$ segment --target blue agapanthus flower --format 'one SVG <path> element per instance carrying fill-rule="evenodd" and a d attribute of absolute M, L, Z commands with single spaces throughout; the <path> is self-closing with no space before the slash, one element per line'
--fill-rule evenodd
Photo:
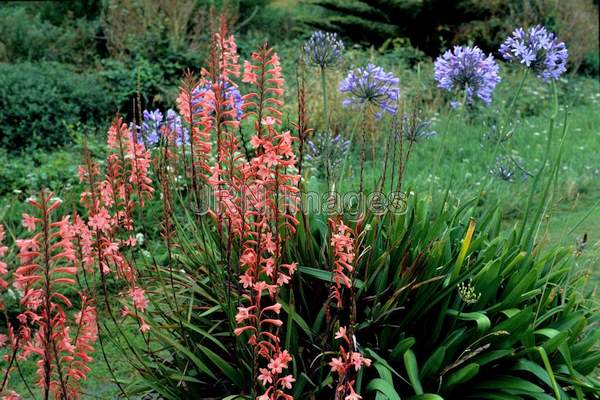
<path fill-rule="evenodd" d="M 190 142 L 189 131 L 183 126 L 181 117 L 174 109 L 168 109 L 165 123 L 169 131 L 174 132 L 175 138 L 175 143 L 178 147 L 184 144 L 188 145 Z"/>
<path fill-rule="evenodd" d="M 473 104 L 476 96 L 487 105 L 491 104 L 493 91 L 502 78 L 498 75 L 499 67 L 491 54 L 486 57 L 484 53 L 477 47 L 456 46 L 451 50 L 447 51 L 436 59 L 434 66 L 435 70 L 434 75 L 439 87 L 449 91 L 455 91 L 464 92 L 467 104 Z"/>
<path fill-rule="evenodd" d="M 501 45 L 499 50 L 504 59 L 511 62 L 518 62 L 534 70 L 538 77 L 547 82 L 551 80 L 556 80 L 566 71 L 566 67 L 568 56 L 568 52 L 564 42 L 559 42 L 553 33 L 547 31 L 545 27 L 538 25 L 525 30 L 521 27 L 514 31 L 510 37 Z"/>
<path fill-rule="evenodd" d="M 226 107 L 227 110 L 235 109 L 235 117 L 239 122 L 243 115 L 243 101 L 242 96 L 238 88 L 229 82 L 223 83 L 224 99 L 232 104 Z M 214 107 L 214 94 L 212 81 L 207 81 L 202 85 L 197 86 L 192 92 L 192 106 L 200 108 L 202 107 L 200 104 L 204 96 L 210 96 L 209 104 Z"/>
<path fill-rule="evenodd" d="M 336 33 L 325 32 L 321 31 L 315 31 L 305 43 L 304 46 L 305 59 L 307 64 L 311 64 L 325 68 L 337 65 L 341 60 L 344 49 L 344 45 L 342 41 Z"/>
<path fill-rule="evenodd" d="M 160 138 L 160 129 L 162 125 L 163 121 L 163 115 L 159 109 L 153 110 L 155 111 L 144 110 L 143 113 L 142 131 L 146 141 L 150 145 L 155 145 L 159 142 Z"/>
<path fill-rule="evenodd" d="M 167 110 L 167 114 L 165 119 L 160 109 L 152 110 L 143 110 L 143 120 L 141 126 L 131 126 L 138 134 L 138 140 L 145 143 L 149 147 L 155 146 L 159 143 L 161 138 L 164 133 L 164 128 L 175 136 L 175 144 L 180 147 L 182 143 L 189 144 L 189 131 L 183 126 L 181 118 L 174 109 Z"/>
<path fill-rule="evenodd" d="M 347 76 L 339 85 L 339 92 L 350 95 L 341 103 L 346 107 L 356 105 L 360 106 L 365 105 L 373 105 L 377 110 L 375 116 L 379 119 L 384 111 L 393 114 L 396 112 L 399 95 L 399 79 L 391 73 L 385 72 L 382 67 L 377 66 L 373 64 L 369 64 L 365 67 L 360 67 L 349 72 Z"/>

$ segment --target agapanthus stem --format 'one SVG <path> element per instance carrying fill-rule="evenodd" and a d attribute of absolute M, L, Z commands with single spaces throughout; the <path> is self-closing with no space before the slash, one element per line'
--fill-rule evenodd
<path fill-rule="evenodd" d="M 324 67 L 320 67 L 320 72 L 323 100 L 323 111 L 324 127 L 326 138 L 327 136 L 325 154 L 326 178 L 328 189 L 329 190 L 331 182 L 331 145 L 332 133 L 330 132 L 329 125 L 328 98 L 327 94 L 326 71 Z"/>
<path fill-rule="evenodd" d="M 327 90 L 326 75 L 325 68 L 320 68 L 321 84 L 322 88 L 323 100 L 323 112 L 324 124 L 324 128 L 326 132 L 329 132 L 329 124 L 328 101 Z"/>
<path fill-rule="evenodd" d="M 516 101 L 520 95 L 526 79 L 528 75 L 528 69 L 524 69 L 519 85 L 515 94 L 511 100 L 511 102 L 509 106 L 507 114 L 505 116 L 505 124 L 512 116 L 516 103 Z"/>
<path fill-rule="evenodd" d="M 350 135 L 350 146 L 344 157 L 341 170 L 339 176 L 339 183 L 338 187 L 342 190 L 342 184 L 347 168 L 347 162 L 351 152 L 351 148 L 354 143 L 355 133 L 356 133 L 356 129 L 359 123 L 363 116 L 363 108 L 361 108 L 357 114 L 356 118 L 352 127 Z"/>
<path fill-rule="evenodd" d="M 525 231 L 531 210 L 534 194 L 550 156 L 551 147 L 556 117 L 558 113 L 558 94 L 555 82 L 553 80 L 551 84 L 553 92 L 554 108 L 552 115 L 550 116 L 547 140 L 543 160 L 538 171 L 535 175 L 535 178 L 528 197 L 526 209 L 519 236 L 519 241 L 523 240 L 523 235 Z M 553 180 L 551 176 L 545 189 L 544 194 L 534 220 L 534 224 L 531 229 L 530 229 L 524 244 L 531 250 L 532 245 L 531 238 L 535 226 L 542 213 L 550 185 Z M 566 119 L 564 128 L 566 133 Z"/>

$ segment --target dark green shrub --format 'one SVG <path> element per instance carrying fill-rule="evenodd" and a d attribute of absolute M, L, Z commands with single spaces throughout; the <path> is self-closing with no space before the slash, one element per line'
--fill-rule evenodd
<path fill-rule="evenodd" d="M 96 55 L 96 37 L 98 26 L 97 21 L 90 21 L 82 19 L 73 19 L 63 15 L 63 21 L 61 25 L 56 25 L 44 20 L 24 7 L 0 5 L 0 62 L 16 62 L 29 61 L 33 62 L 48 61 L 54 61 L 79 65 L 89 65 L 95 61 Z"/>
<path fill-rule="evenodd" d="M 103 124 L 115 111 L 115 107 L 97 77 L 76 73 L 62 65 L 54 63 L 44 63 L 38 64 L 23 63 L 19 64 L 0 64 L 0 137 L 0 146 L 13 150 L 29 147 L 41 147 L 49 149 L 71 142 L 65 124 L 74 124 L 80 122 L 84 124 Z"/>
<path fill-rule="evenodd" d="M 108 98 L 112 99 L 121 113 L 129 114 L 139 92 L 143 107 L 167 103 L 173 104 L 174 97 L 169 95 L 171 90 L 177 87 L 177 81 L 166 82 L 165 71 L 162 66 L 144 59 L 128 61 L 122 61 L 111 59 L 105 59 L 102 63 L 102 68 L 97 75 L 105 86 Z M 179 76 L 172 71 L 177 69 L 176 65 L 165 63 L 164 67 L 171 72 L 173 76 Z"/>

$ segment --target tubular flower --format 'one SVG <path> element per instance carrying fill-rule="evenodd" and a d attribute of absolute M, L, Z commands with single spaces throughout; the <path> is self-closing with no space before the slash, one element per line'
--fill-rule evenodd
<path fill-rule="evenodd" d="M 341 60 L 344 49 L 344 45 L 342 41 L 336 33 L 325 32 L 321 31 L 316 31 L 311 36 L 304 44 L 304 53 L 306 64 L 313 64 L 322 68 L 332 67 L 338 64 Z"/>
<path fill-rule="evenodd" d="M 22 292 L 20 302 L 22 310 L 18 317 L 19 327 L 18 340 L 11 340 L 19 353 L 19 359 L 38 357 L 37 365 L 38 385 L 43 391 L 46 397 L 51 392 L 55 398 L 68 399 L 79 399 L 79 380 L 85 378 L 91 358 L 87 355 L 93 350 L 91 346 L 96 340 L 95 330 L 96 326 L 94 309 L 86 298 L 82 295 L 82 308 L 72 321 L 65 310 L 73 308 L 70 300 L 63 294 L 76 283 L 74 278 L 77 273 L 77 257 L 74 244 L 75 234 L 68 217 L 56 220 L 52 217 L 62 202 L 45 191 L 41 191 L 38 199 L 30 199 L 29 204 L 33 206 L 38 222 L 33 236 L 29 239 L 21 239 L 16 242 L 19 252 L 18 256 L 20 264 L 13 276 L 15 288 Z"/>
<path fill-rule="evenodd" d="M 354 252 L 354 239 L 352 235 L 352 230 L 341 221 L 338 224 L 332 223 L 335 234 L 332 235 L 330 243 L 333 252 L 334 266 L 332 271 L 333 275 L 334 284 L 331 289 L 331 296 L 336 299 L 338 307 L 342 307 L 342 299 L 341 290 L 343 286 L 350 288 L 352 285 L 350 276 L 353 272 Z"/>
<path fill-rule="evenodd" d="M 512 62 L 518 62 L 533 70 L 545 83 L 551 80 L 556 80 L 566 71 L 566 67 L 568 56 L 568 51 L 564 42 L 559 42 L 553 33 L 547 31 L 545 27 L 537 25 L 526 30 L 519 28 L 514 31 L 505 41 L 500 47 L 499 51 L 505 60 Z"/>
<path fill-rule="evenodd" d="M 277 53 L 265 43 L 262 47 L 252 53 L 251 58 L 254 64 L 248 61 L 244 62 L 244 71 L 242 82 L 248 83 L 254 85 L 256 90 L 243 96 L 245 113 L 244 118 L 251 116 L 255 117 L 259 137 L 262 137 L 264 122 L 270 120 L 281 126 L 281 121 L 282 113 L 279 108 L 283 107 L 283 99 L 285 82 Z"/>
<path fill-rule="evenodd" d="M 289 233 L 295 231 L 297 221 L 294 217 L 297 207 L 299 177 L 295 171 L 296 158 L 292 146 L 293 138 L 289 132 L 279 132 L 276 128 L 280 123 L 282 101 L 277 98 L 283 95 L 283 81 L 278 55 L 265 45 L 251 56 L 257 65 L 246 63 L 244 80 L 256 86 L 256 92 L 244 96 L 246 113 L 243 118 L 252 115 L 256 117 L 255 132 L 250 141 L 254 149 L 254 156 L 247 159 L 236 157 L 233 152 L 216 167 L 210 181 L 217 193 L 217 204 L 219 211 L 214 214 L 225 216 L 218 221 L 222 235 L 227 234 L 228 241 L 241 242 L 239 264 L 241 272 L 239 280 L 243 287 L 242 296 L 242 306 L 238 307 L 236 335 L 246 334 L 248 344 L 252 346 L 256 361 L 256 380 L 265 390 L 258 398 L 272 400 L 292 398 L 284 392 L 291 388 L 295 378 L 285 372 L 292 358 L 288 351 L 281 348 L 279 330 L 283 323 L 279 316 L 281 306 L 277 301 L 279 289 L 289 282 L 297 267 L 297 263 L 285 263 L 281 261 L 283 243 Z"/>
<path fill-rule="evenodd" d="M 6 276 L 8 272 L 6 262 L 2 260 L 6 255 L 8 251 L 8 247 L 3 245 L 3 242 L 5 238 L 5 231 L 4 226 L 0 223 L 0 288 L 7 289 L 8 285 L 7 281 L 3 279 L 3 276 Z M 0 300 L 0 310 L 3 309 L 3 305 Z"/>
<path fill-rule="evenodd" d="M 499 68 L 492 55 L 487 56 L 477 47 L 469 47 L 455 46 L 454 49 L 446 51 L 445 53 L 437 58 L 434 64 L 435 71 L 434 76 L 440 88 L 450 91 L 464 92 L 465 97 L 467 104 L 473 104 L 475 95 L 487 105 L 491 104 L 493 91 L 501 79 L 498 74 Z"/>
<path fill-rule="evenodd" d="M 391 73 L 386 72 L 380 67 L 370 63 L 365 67 L 361 67 L 350 71 L 345 79 L 339 84 L 339 92 L 350 95 L 342 101 L 343 106 L 371 106 L 375 111 L 376 118 L 381 118 L 383 111 L 393 115 L 397 109 L 397 104 L 400 92 L 399 89 L 399 79 Z"/>
<path fill-rule="evenodd" d="M 136 207 L 143 207 L 145 199 L 151 197 L 154 191 L 151 180 L 148 175 L 150 167 L 150 155 L 141 142 L 137 142 L 133 134 L 118 117 L 108 132 L 108 143 L 109 153 L 107 157 L 105 170 L 101 171 L 98 165 L 92 162 L 88 153 L 84 154 L 84 165 L 79 168 L 80 178 L 87 188 L 80 201 L 87 211 L 85 216 L 74 215 L 72 227 L 79 262 L 86 271 L 92 272 L 99 271 L 103 284 L 108 274 L 114 273 L 116 278 L 125 280 L 127 286 L 127 292 L 137 313 L 126 314 L 135 318 L 141 327 L 145 323 L 140 313 L 144 311 L 147 305 L 143 290 L 138 285 L 138 273 L 122 252 L 123 248 L 135 246 L 136 240 L 133 234 L 133 215 Z M 106 291 L 106 285 L 102 284 L 102 290 Z"/>
<path fill-rule="evenodd" d="M 189 141 L 192 161 L 191 166 L 192 181 L 194 185 L 199 178 L 204 183 L 208 178 L 208 174 L 210 170 L 209 161 L 209 157 L 212 146 L 211 141 L 211 131 L 214 126 L 214 119 L 210 116 L 214 102 L 210 102 L 207 95 L 195 89 L 204 86 L 199 84 L 190 72 L 184 78 L 181 83 L 179 94 L 177 101 L 178 108 L 184 122 L 188 128 L 190 133 Z M 185 162 L 185 146 L 182 146 L 183 158 Z M 186 137 L 181 137 L 180 142 L 186 144 Z"/>
<path fill-rule="evenodd" d="M 234 39 L 234 36 L 228 33 L 226 24 L 224 20 L 222 20 L 220 30 L 214 37 L 213 46 L 220 57 L 214 59 L 218 60 L 218 66 L 221 78 L 225 81 L 229 81 L 233 78 L 239 78 L 241 73 L 239 63 L 239 56 L 237 52 L 237 45 Z"/>
<path fill-rule="evenodd" d="M 218 89 L 210 80 L 205 80 L 192 91 L 192 106 L 200 112 L 206 107 L 208 114 L 215 112 L 217 99 L 215 93 L 215 89 L 220 90 L 221 96 L 220 101 L 224 104 L 223 111 L 230 119 L 239 121 L 243 114 L 242 105 L 243 107 L 243 100 L 238 88 L 229 81 L 223 81 L 218 84 Z"/>
<path fill-rule="evenodd" d="M 368 368 L 371 364 L 371 360 L 363 356 L 360 352 L 351 350 L 353 343 L 348 337 L 346 327 L 340 327 L 335 336 L 336 339 L 342 340 L 342 344 L 339 348 L 340 353 L 340 357 L 334 357 L 329 363 L 332 373 L 336 374 L 338 378 L 338 382 L 335 392 L 335 399 L 350 399 L 354 400 L 362 397 L 355 392 L 353 374 L 356 374 L 363 366 Z"/>

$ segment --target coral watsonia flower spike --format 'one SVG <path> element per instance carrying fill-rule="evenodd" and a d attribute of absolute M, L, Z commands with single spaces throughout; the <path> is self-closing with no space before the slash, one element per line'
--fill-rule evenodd
<path fill-rule="evenodd" d="M 284 322 L 279 318 L 281 304 L 277 301 L 280 288 L 289 283 L 297 267 L 296 263 L 282 263 L 283 244 L 290 233 L 295 231 L 298 222 L 295 218 L 299 176 L 296 171 L 296 159 L 292 144 L 293 139 L 289 131 L 280 132 L 282 101 L 278 98 L 283 95 L 283 80 L 277 54 L 265 45 L 251 56 L 257 65 L 246 62 L 243 81 L 254 85 L 254 92 L 243 97 L 245 113 L 242 118 L 252 115 L 256 117 L 255 130 L 250 142 L 255 151 L 249 159 L 237 156 L 237 141 L 222 142 L 221 147 L 227 151 L 219 152 L 219 162 L 210 180 L 217 195 L 217 204 L 224 218 L 218 222 L 229 232 L 229 240 L 241 244 L 239 251 L 239 281 L 242 287 L 241 303 L 236 316 L 237 327 L 234 332 L 237 336 L 244 335 L 253 352 L 253 367 L 255 382 L 253 390 L 259 400 L 293 399 L 285 392 L 291 388 L 295 378 L 286 372 L 293 357 L 282 347 L 279 332 Z"/>
<path fill-rule="evenodd" d="M 2 244 L 5 238 L 5 230 L 4 226 L 0 223 L 0 289 L 8 289 L 8 283 L 4 278 L 8 272 L 7 267 L 8 269 L 7 263 L 3 259 L 8 252 L 8 247 Z M 4 308 L 1 300 L 0 299 L 0 311 Z"/>
<path fill-rule="evenodd" d="M 245 117 L 252 116 L 256 117 L 257 132 L 259 139 L 262 135 L 264 125 L 281 124 L 284 89 L 285 82 L 277 53 L 265 43 L 261 48 L 251 54 L 252 62 L 245 60 L 242 82 L 252 84 L 255 89 L 243 97 L 245 103 L 244 107 L 246 111 Z"/>
<path fill-rule="evenodd" d="M 23 214 L 23 225 L 32 233 L 30 238 L 16 240 L 20 265 L 15 271 L 13 277 L 13 286 L 23 294 L 20 299 L 21 311 L 17 318 L 19 325 L 16 335 L 10 340 L 19 359 L 37 358 L 37 383 L 47 399 L 50 394 L 57 399 L 79 399 L 79 381 L 85 378 L 91 358 L 92 346 L 96 339 L 96 312 L 91 300 L 81 295 L 81 309 L 72 318 L 67 311 L 73 308 L 72 301 L 65 295 L 76 283 L 77 266 L 78 262 L 73 241 L 75 228 L 71 224 L 68 217 L 56 218 L 55 215 L 62 202 L 48 191 L 40 190 L 37 200 L 32 198 L 28 201 L 33 210 L 32 214 Z M 13 332 L 10 326 L 8 332 Z"/>

